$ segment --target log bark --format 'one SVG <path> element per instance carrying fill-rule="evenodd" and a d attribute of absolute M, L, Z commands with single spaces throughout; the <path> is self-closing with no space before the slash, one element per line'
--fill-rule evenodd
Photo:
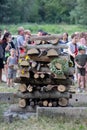
<path fill-rule="evenodd" d="M 29 56 L 32 60 L 40 62 L 40 61 L 43 62 L 51 62 L 54 58 L 58 58 L 58 56 L 52 57 L 45 56 L 41 56 L 39 57 L 35 55 L 36 56 L 30 55 Z"/>
<path fill-rule="evenodd" d="M 27 45 L 26 48 L 28 49 L 32 48 L 43 49 L 49 49 L 47 48 L 51 49 L 50 48 L 54 49 L 65 48 L 67 49 L 69 47 L 66 45 L 54 45 L 50 44 L 47 44 L 43 45 L 32 45 L 34 46 L 30 45 Z M 27 54 L 28 54 L 28 53 L 27 52 Z M 30 54 L 30 53 L 29 52 L 29 54 Z"/>
<path fill-rule="evenodd" d="M 57 106 L 57 101 L 53 101 L 52 103 L 54 108 L 55 107 Z"/>
<path fill-rule="evenodd" d="M 15 78 L 14 82 L 15 80 L 15 83 L 26 83 L 24 84 L 28 83 L 26 84 L 39 85 L 43 85 L 41 84 L 46 85 L 50 84 L 54 85 L 57 84 L 55 85 L 60 85 L 62 82 L 62 85 L 68 86 L 66 85 L 72 85 L 73 82 L 72 81 L 70 78 L 62 79 L 64 78 L 59 79 L 55 78 L 56 79 L 51 78 L 53 79 L 49 78 L 44 79 L 46 78 L 42 79 L 44 80 L 38 79 L 37 80 L 33 78 L 29 78 L 21 77 L 19 78 Z"/>
<path fill-rule="evenodd" d="M 30 41 L 40 40 L 43 41 L 47 41 L 52 40 L 59 39 L 63 36 L 61 35 L 57 35 L 59 34 L 54 35 L 50 34 L 52 35 L 42 36 L 35 36 L 30 38 Z"/>
<path fill-rule="evenodd" d="M 19 107 L 24 108 L 26 107 L 26 99 L 20 99 L 19 102 Z"/>
<path fill-rule="evenodd" d="M 40 107 L 43 106 L 43 101 L 38 101 L 38 104 Z"/>
<path fill-rule="evenodd" d="M 30 106 L 34 107 L 35 105 L 34 101 L 31 101 L 30 104 Z"/>
<path fill-rule="evenodd" d="M 14 94 L 15 97 L 26 99 L 30 98 L 31 99 L 37 99 L 35 98 L 42 99 L 49 99 L 47 98 L 51 99 L 55 99 L 53 98 L 57 99 L 61 97 L 68 98 L 70 98 L 71 94 L 69 92 L 61 93 L 56 91 L 45 93 L 47 92 L 42 92 L 42 93 L 38 91 L 36 91 L 32 93 L 25 93 L 23 94 L 19 92 Z"/>
<path fill-rule="evenodd" d="M 22 84 L 20 85 L 18 90 L 21 92 L 26 92 L 27 88 L 26 84 Z"/>
<path fill-rule="evenodd" d="M 60 98 L 59 98 L 58 102 L 59 106 L 60 106 L 64 107 L 68 105 L 68 103 L 69 99 L 62 97 Z"/>

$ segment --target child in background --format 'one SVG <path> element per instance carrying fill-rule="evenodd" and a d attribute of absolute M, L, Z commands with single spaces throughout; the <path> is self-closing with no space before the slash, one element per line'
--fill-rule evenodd
<path fill-rule="evenodd" d="M 8 67 L 7 76 L 8 80 L 7 78 L 7 84 L 10 88 L 10 86 L 13 87 L 13 80 L 16 76 L 17 67 L 16 69 L 17 63 L 16 50 L 15 49 L 11 49 L 10 54 L 12 55 L 8 57 L 7 62 Z"/>
<path fill-rule="evenodd" d="M 78 49 L 79 53 L 78 54 L 75 58 L 75 63 L 77 67 L 78 79 L 78 92 L 84 92 L 85 90 L 86 85 L 85 87 L 86 84 L 85 77 L 86 72 L 87 60 L 87 54 L 85 54 L 85 50 L 84 46 L 80 46 Z"/>

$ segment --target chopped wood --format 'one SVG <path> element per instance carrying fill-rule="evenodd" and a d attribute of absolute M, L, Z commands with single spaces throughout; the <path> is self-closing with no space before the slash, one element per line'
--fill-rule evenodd
<path fill-rule="evenodd" d="M 55 77 L 51 79 L 50 77 L 48 78 L 44 78 L 42 81 L 39 77 L 37 80 L 33 78 L 29 77 L 31 78 L 22 77 L 18 78 L 18 77 L 15 79 L 15 83 L 23 83 L 27 84 L 38 85 L 39 86 L 43 84 L 44 85 L 48 85 L 49 84 L 56 85 L 54 84 L 59 85 L 62 83 L 62 85 L 69 86 L 67 85 L 72 85 L 73 81 L 72 83 L 72 79 L 68 78 L 64 78 L 60 77 L 56 78 Z"/>
<path fill-rule="evenodd" d="M 69 99 L 62 97 L 60 98 L 59 99 L 58 104 L 63 107 L 67 106 L 68 105 L 68 101 Z"/>
<path fill-rule="evenodd" d="M 44 101 L 43 102 L 43 106 L 46 107 L 48 106 L 48 101 L 46 100 Z"/>
<path fill-rule="evenodd" d="M 51 62 L 53 59 L 58 57 L 59 56 L 50 57 L 46 56 L 42 56 L 38 57 L 35 55 L 34 56 L 32 55 L 28 56 L 31 57 L 29 58 L 35 61 L 44 62 Z"/>
<path fill-rule="evenodd" d="M 49 49 L 47 48 L 52 49 L 57 49 L 62 48 L 65 49 L 63 48 L 67 49 L 69 47 L 66 45 L 58 45 L 60 44 L 56 45 L 48 44 L 44 44 L 42 45 L 27 45 L 27 49 L 37 48 L 38 49 Z"/>
<path fill-rule="evenodd" d="M 43 101 L 38 101 L 38 104 L 40 107 L 43 106 Z"/>
<path fill-rule="evenodd" d="M 27 90 L 30 92 L 34 91 L 33 90 L 33 86 L 29 85 L 28 84 Z"/>
<path fill-rule="evenodd" d="M 37 62 L 33 61 L 31 65 L 33 69 L 34 68 L 37 66 Z"/>
<path fill-rule="evenodd" d="M 20 99 L 19 102 L 19 107 L 24 108 L 26 107 L 26 100 L 24 99 Z"/>
<path fill-rule="evenodd" d="M 56 63 L 55 65 L 57 69 L 62 70 L 62 65 L 60 63 Z"/>
<path fill-rule="evenodd" d="M 31 101 L 30 104 L 30 106 L 34 107 L 35 105 L 34 101 Z"/>
<path fill-rule="evenodd" d="M 21 92 L 26 92 L 27 88 L 26 84 L 20 84 L 19 89 L 17 89 Z"/>
<path fill-rule="evenodd" d="M 52 103 L 53 107 L 56 107 L 57 105 L 57 101 L 53 101 Z"/>
<path fill-rule="evenodd" d="M 19 92 L 17 93 L 15 93 L 15 97 L 26 99 L 30 98 L 31 99 L 37 99 L 35 98 L 42 99 L 49 99 L 47 98 L 51 99 L 49 98 L 54 99 L 54 98 L 57 99 L 61 97 L 68 98 L 70 98 L 71 94 L 68 92 L 61 93 L 57 91 L 53 91 L 45 92 L 34 91 L 33 93 L 28 93 L 30 92 L 26 93 L 23 94 Z"/>
<path fill-rule="evenodd" d="M 49 102 L 48 105 L 48 107 L 52 107 L 53 106 L 52 102 Z"/>
<path fill-rule="evenodd" d="M 39 78 L 39 74 L 37 73 L 35 73 L 34 76 L 35 79 L 38 79 Z"/>
<path fill-rule="evenodd" d="M 56 34 L 50 34 L 52 35 L 42 36 L 35 36 L 30 38 L 30 41 L 40 40 L 43 41 L 47 41 L 52 40 L 59 39 L 63 36 L 61 35 L 57 35 L 59 34 L 54 35 Z"/>
<path fill-rule="evenodd" d="M 65 92 L 66 90 L 66 86 L 64 85 L 58 85 L 57 88 L 58 91 L 61 92 Z"/>
<path fill-rule="evenodd" d="M 39 54 L 39 50 L 35 48 L 30 48 L 32 49 L 28 50 L 27 54 L 30 55 L 32 55 Z"/>
<path fill-rule="evenodd" d="M 45 78 L 45 74 L 41 73 L 43 74 L 40 74 L 40 76 L 42 79 Z"/>
<path fill-rule="evenodd" d="M 58 38 L 56 39 L 47 41 L 50 43 L 54 45 L 58 44 L 59 39 Z"/>
<path fill-rule="evenodd" d="M 52 56 L 58 56 L 58 54 L 56 50 L 52 49 L 51 49 L 47 51 L 47 56 L 51 57 Z"/>

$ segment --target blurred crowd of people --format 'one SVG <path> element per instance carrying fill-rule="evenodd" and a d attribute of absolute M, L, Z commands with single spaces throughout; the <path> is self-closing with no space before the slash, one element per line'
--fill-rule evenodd
<path fill-rule="evenodd" d="M 13 80 L 16 76 L 16 70 L 14 66 L 18 64 L 18 59 L 20 55 L 26 52 L 25 48 L 26 44 L 30 44 L 33 45 L 36 43 L 31 41 L 30 42 L 31 32 L 30 30 L 26 30 L 22 27 L 19 27 L 18 30 L 18 34 L 16 38 L 16 41 L 15 39 L 9 31 L 5 29 L 4 32 L 0 29 L 0 82 L 2 82 L 2 70 L 5 71 L 7 85 L 9 86 L 13 86 Z M 87 33 L 83 32 L 76 32 L 70 36 L 66 32 L 62 34 L 62 38 L 60 40 L 59 38 L 58 44 L 62 45 L 66 45 L 68 48 L 67 50 L 62 48 L 61 49 L 61 54 L 65 53 L 69 54 L 70 60 L 71 60 L 73 64 L 73 68 L 75 68 L 75 75 L 73 75 L 74 80 L 77 81 L 78 87 L 78 92 L 84 92 L 86 87 L 87 73 Z M 37 36 L 41 36 L 52 35 L 42 30 L 40 30 L 37 32 Z"/>

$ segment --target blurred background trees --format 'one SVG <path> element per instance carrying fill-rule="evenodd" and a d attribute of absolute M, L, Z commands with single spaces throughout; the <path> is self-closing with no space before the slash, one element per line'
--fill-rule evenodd
<path fill-rule="evenodd" d="M 0 0 L 0 23 L 21 23 L 25 22 L 42 23 L 40 22 L 47 23 L 59 23 L 76 24 L 83 24 L 87 25 L 87 0 L 54 0 Z"/>

